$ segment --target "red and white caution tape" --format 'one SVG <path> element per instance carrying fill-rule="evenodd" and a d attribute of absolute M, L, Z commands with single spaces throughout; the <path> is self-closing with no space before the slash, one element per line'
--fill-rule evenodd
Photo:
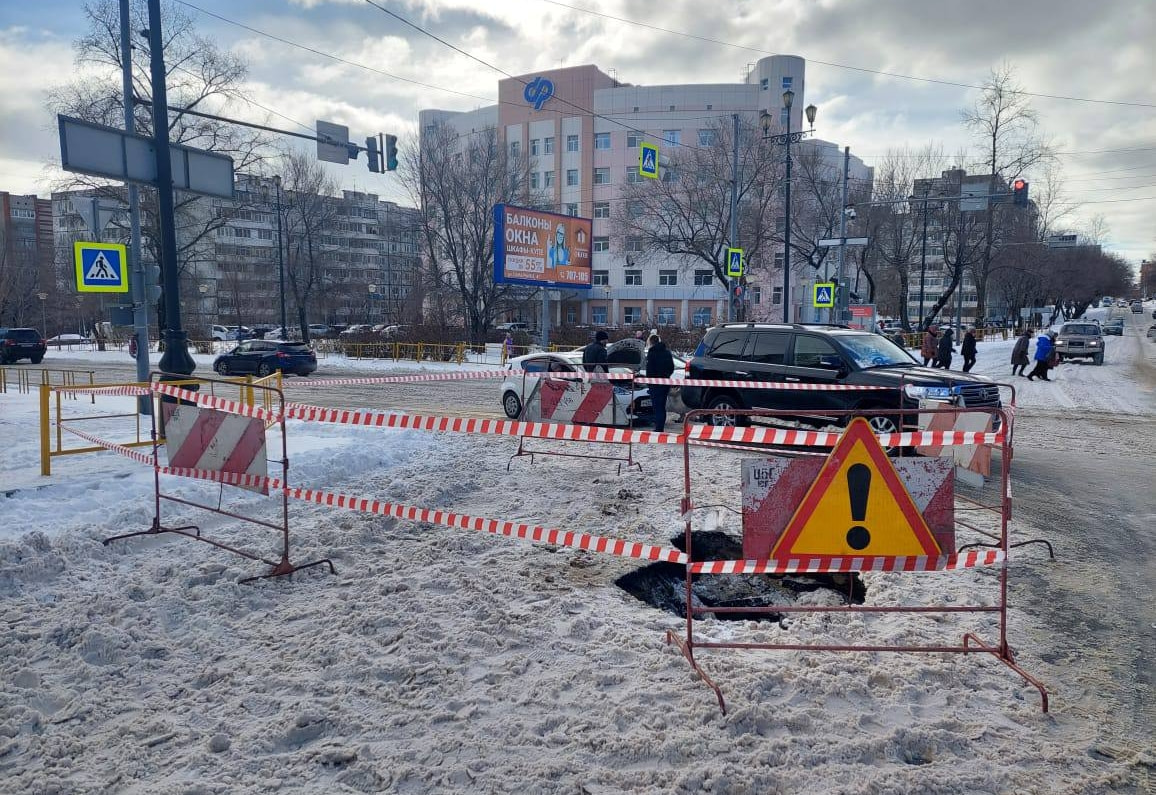
<path fill-rule="evenodd" d="M 160 382 L 152 383 L 152 390 L 159 393 L 191 402 L 201 406 L 263 420 L 275 420 L 279 418 L 277 414 L 260 407 L 249 405 L 245 403 L 203 394 Z"/>
<path fill-rule="evenodd" d="M 610 443 L 677 444 L 682 440 L 678 434 L 607 427 L 561 424 L 557 423 L 434 416 L 361 410 L 329 409 L 290 402 L 287 406 L 288 417 L 293 419 L 365 426 L 410 429 L 428 431 L 517 436 L 563 440 Z"/>
<path fill-rule="evenodd" d="M 852 557 L 828 556 L 793 557 L 780 560 L 752 560 L 706 561 L 691 564 L 691 572 L 698 574 L 762 574 L 859 572 L 867 571 L 888 572 L 921 572 L 951 570 L 995 565 L 1003 562 L 1006 558 L 1002 549 L 969 552 L 959 555 L 935 556 L 874 556 Z"/>
<path fill-rule="evenodd" d="M 690 440 L 787 446 L 808 446 L 833 447 L 841 436 L 841 432 L 789 430 L 764 427 L 726 427 L 695 424 L 688 430 Z M 881 434 L 877 434 L 880 445 L 898 447 L 936 445 L 950 446 L 955 445 L 1002 444 L 1004 437 L 1002 433 L 964 432 L 956 431 L 923 431 Z"/>
<path fill-rule="evenodd" d="M 70 386 L 66 388 L 58 388 L 58 391 L 76 392 L 81 393 L 99 395 L 110 395 L 141 396 L 150 394 L 150 389 L 142 386 L 113 386 L 91 387 L 76 387 Z"/>
<path fill-rule="evenodd" d="M 128 447 L 106 441 L 78 429 L 62 424 L 58 426 L 63 430 L 80 437 L 94 444 L 151 467 L 155 465 L 154 456 L 150 453 L 143 453 Z"/>

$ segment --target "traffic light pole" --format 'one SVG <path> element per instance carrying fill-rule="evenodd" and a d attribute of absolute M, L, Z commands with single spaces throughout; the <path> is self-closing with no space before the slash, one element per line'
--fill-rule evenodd
<path fill-rule="evenodd" d="M 730 247 L 738 248 L 737 231 L 737 203 L 738 181 L 739 114 L 732 114 L 733 130 L 732 173 L 732 184 L 730 208 L 730 222 L 729 233 Z M 734 306 L 735 300 L 733 280 L 728 276 L 726 280 L 726 291 L 727 319 L 729 323 L 734 320 Z"/>

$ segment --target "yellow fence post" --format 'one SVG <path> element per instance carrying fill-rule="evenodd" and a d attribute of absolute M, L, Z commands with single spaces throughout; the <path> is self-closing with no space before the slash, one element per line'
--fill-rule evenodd
<path fill-rule="evenodd" d="M 51 444 L 50 439 L 50 401 L 51 389 L 49 385 L 41 384 L 40 389 L 40 422 L 41 472 L 42 476 L 50 476 L 51 472 L 50 455 Z"/>

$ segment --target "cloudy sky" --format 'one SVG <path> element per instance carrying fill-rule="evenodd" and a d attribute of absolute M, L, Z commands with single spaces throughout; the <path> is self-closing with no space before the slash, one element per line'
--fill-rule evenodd
<path fill-rule="evenodd" d="M 739 82 L 749 64 L 769 54 L 795 54 L 807 59 L 807 101 L 819 105 L 818 136 L 839 143 L 872 165 L 894 146 L 920 147 L 934 141 L 953 154 L 970 144 L 959 118 L 993 68 L 1010 64 L 1059 155 L 1065 201 L 1075 206 L 1069 225 L 1080 231 L 1106 226 L 1105 245 L 1136 263 L 1156 252 L 1156 56 L 1156 3 L 1152 0 L 969 0 L 720 0 L 711 4 L 684 0 L 415 0 L 168 0 L 196 21 L 198 29 L 249 62 L 249 93 L 262 107 L 237 104 L 229 114 L 301 131 L 320 118 L 348 125 L 355 136 L 381 132 L 413 133 L 418 108 L 470 109 L 495 102 L 500 75 L 387 15 L 379 4 L 511 75 L 591 62 L 633 84 Z M 73 41 L 87 29 L 81 0 L 0 1 L 0 190 L 47 195 L 58 150 L 54 119 L 45 108 L 46 90 L 75 76 Z M 332 171 L 343 186 L 405 201 L 393 175 L 368 174 L 363 161 Z M 336 61 L 303 48 L 340 57 L 356 65 Z"/>

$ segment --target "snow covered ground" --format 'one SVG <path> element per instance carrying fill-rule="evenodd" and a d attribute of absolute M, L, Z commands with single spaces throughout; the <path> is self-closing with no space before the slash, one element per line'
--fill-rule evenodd
<path fill-rule="evenodd" d="M 239 585 L 264 567 L 187 539 L 167 535 L 102 545 L 108 535 L 147 528 L 153 513 L 150 469 L 110 453 L 57 459 L 52 477 L 40 478 L 35 395 L 0 394 L 0 597 L 6 627 L 0 646 L 0 792 L 64 793 L 462 792 L 1027 793 L 1138 792 L 1156 760 L 1150 736 L 1137 756 L 1115 759 L 1097 747 L 1095 717 L 1062 709 L 1065 684 L 1057 682 L 1052 714 L 1041 714 L 1036 690 L 985 656 L 699 651 L 699 661 L 728 695 L 727 716 L 663 634 L 684 622 L 627 596 L 613 582 L 643 563 L 291 501 L 293 560 L 334 559 L 337 575 L 315 568 L 289 578 Z M 604 462 L 564 457 L 505 465 L 517 441 L 293 422 L 289 429 L 291 482 L 332 491 L 664 545 L 680 531 L 681 450 L 636 447 L 644 471 L 618 474 Z M 1024 413 L 1090 411 L 1152 417 L 1156 412 L 1151 383 L 1124 366 L 1129 345 L 1154 343 L 1128 336 L 1109 340 L 1106 366 L 1063 364 L 1052 384 L 1010 378 L 1011 341 L 980 344 L 978 371 L 1015 382 Z M 948 615 L 925 621 L 887 616 L 793 618 L 782 625 L 703 621 L 696 625 L 704 637 L 753 641 L 955 643 L 966 628 L 991 629 L 982 617 Z M 865 575 L 872 604 L 992 603 L 995 570 L 916 575 Z M 166 524 L 196 523 L 206 535 L 269 557 L 278 553 L 273 532 L 185 506 L 165 504 Z M 165 477 L 165 492 L 263 516 L 276 515 L 276 499 Z M 729 451 L 699 451 L 703 502 L 735 502 L 739 457 Z M 85 414 L 131 411 L 131 398 L 106 398 L 69 407 Z M 704 514 L 703 525 L 739 535 L 739 519 L 724 511 Z M 1013 603 L 1010 640 L 1017 647 L 1034 619 Z M 87 421 L 86 430 L 124 438 L 125 419 Z M 371 364 L 329 357 L 325 374 Z M 1026 551 L 1011 568 L 1038 564 Z M 414 369 L 413 363 L 379 363 L 376 367 Z"/>

